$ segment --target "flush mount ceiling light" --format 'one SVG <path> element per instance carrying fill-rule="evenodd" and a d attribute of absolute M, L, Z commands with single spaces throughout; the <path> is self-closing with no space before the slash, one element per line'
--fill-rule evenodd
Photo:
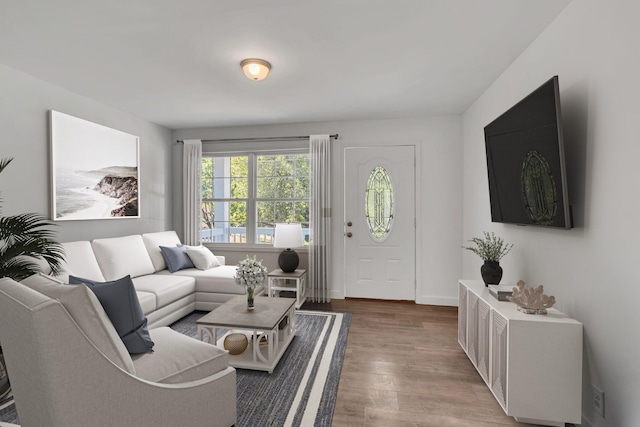
<path fill-rule="evenodd" d="M 254 80 L 262 80 L 266 78 L 270 70 L 271 66 L 268 62 L 260 59 L 246 59 L 241 62 L 241 65 L 244 73 L 249 79 Z"/>

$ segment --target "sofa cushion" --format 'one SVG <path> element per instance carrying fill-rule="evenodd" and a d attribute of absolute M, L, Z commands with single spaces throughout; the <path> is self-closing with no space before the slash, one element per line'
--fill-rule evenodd
<path fill-rule="evenodd" d="M 105 278 L 101 270 L 91 245 L 90 241 L 76 241 L 70 242 L 62 243 L 65 253 L 65 261 L 62 266 L 62 272 L 56 276 L 67 284 L 69 275 L 73 275 L 87 278 L 92 280 L 105 281 Z"/>
<path fill-rule="evenodd" d="M 136 291 L 152 293 L 156 296 L 156 310 L 195 292 L 195 279 L 183 276 L 163 275 L 157 273 L 152 275 L 141 276 L 132 280 Z"/>
<path fill-rule="evenodd" d="M 118 366 L 131 374 L 135 374 L 135 369 L 131 357 L 103 308 L 94 293 L 85 286 L 72 286 L 65 284 L 59 284 L 56 280 L 43 275 L 33 275 L 20 282 L 24 285 L 50 298 L 56 299 L 60 302 L 94 346 L 110 360 Z"/>
<path fill-rule="evenodd" d="M 132 277 L 137 277 L 142 275 L 155 273 L 155 269 L 140 234 L 122 237 L 93 240 L 91 244 L 97 260 L 104 277 L 108 281 L 112 281 L 128 275 Z"/>
<path fill-rule="evenodd" d="M 181 270 L 175 273 L 171 273 L 166 270 L 156 273 L 158 275 L 183 276 L 196 278 L 195 288 L 196 292 L 222 293 L 225 294 L 245 294 L 245 288 L 236 284 L 233 276 L 235 275 L 237 267 L 229 265 L 223 265 L 216 268 L 207 270 L 189 269 Z"/>
<path fill-rule="evenodd" d="M 148 381 L 173 384 L 193 381 L 207 377 L 228 368 L 228 352 L 215 346 L 189 337 L 166 327 L 161 327 L 149 331 L 155 343 L 154 352 L 132 356 L 137 376 Z"/>
<path fill-rule="evenodd" d="M 136 294 L 138 298 L 139 302 L 144 314 L 147 315 L 153 312 L 157 309 L 156 296 L 154 293 L 149 292 L 145 292 L 136 290 Z M 135 287 L 135 282 L 134 285 Z"/>
<path fill-rule="evenodd" d="M 185 246 L 178 246 L 174 247 L 160 246 L 160 248 L 163 257 L 166 263 L 167 268 L 171 273 L 187 268 L 193 268 L 195 267 L 192 261 L 187 254 Z"/>
<path fill-rule="evenodd" d="M 186 246 L 186 252 L 196 268 L 200 270 L 207 270 L 221 265 L 217 258 L 215 256 L 210 250 L 203 246 Z"/>
<path fill-rule="evenodd" d="M 70 275 L 70 284 L 85 284 L 95 293 L 97 297 L 130 354 L 134 354 L 152 351 L 154 344 L 149 335 L 146 318 L 143 313 L 130 276 L 126 276 L 118 280 L 109 282 L 98 282 Z"/>
<path fill-rule="evenodd" d="M 142 234 L 143 241 L 156 271 L 165 270 L 167 266 L 164 258 L 161 253 L 160 246 L 175 247 L 181 244 L 179 237 L 175 231 L 166 231 L 162 232 L 158 232 Z"/>

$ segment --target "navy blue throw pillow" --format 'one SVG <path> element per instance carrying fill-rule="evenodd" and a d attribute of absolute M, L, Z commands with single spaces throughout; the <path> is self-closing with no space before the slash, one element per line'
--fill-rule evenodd
<path fill-rule="evenodd" d="M 159 246 L 159 247 L 167 265 L 168 270 L 172 273 L 183 269 L 190 268 L 195 268 L 192 261 L 187 254 L 185 246 L 179 246 L 173 247 Z"/>
<path fill-rule="evenodd" d="M 84 284 L 91 289 L 98 299 L 130 354 L 134 354 L 151 352 L 154 344 L 150 337 L 147 325 L 147 320 L 142 310 L 132 281 L 129 275 L 123 278 L 109 282 L 99 282 L 69 275 L 69 284 Z"/>

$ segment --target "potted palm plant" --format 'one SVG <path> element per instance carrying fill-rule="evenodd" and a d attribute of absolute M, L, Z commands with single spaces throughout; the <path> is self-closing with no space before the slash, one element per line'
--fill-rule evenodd
<path fill-rule="evenodd" d="M 63 246 L 54 239 L 55 233 L 47 227 L 56 225 L 44 216 L 36 213 L 25 213 L 0 218 L 0 277 L 9 277 L 17 281 L 21 280 L 40 271 L 40 265 L 37 259 L 41 258 L 48 264 L 54 274 L 60 270 L 64 255 Z M 0 160 L 0 173 L 10 164 L 13 158 Z"/>
<path fill-rule="evenodd" d="M 490 284 L 499 284 L 503 274 L 502 268 L 498 263 L 505 255 L 509 253 L 514 244 L 506 244 L 502 238 L 498 237 L 492 232 L 483 232 L 484 236 L 483 238 L 476 237 L 469 240 L 475 246 L 463 246 L 463 248 L 471 251 L 483 259 L 484 263 L 481 269 L 481 274 L 486 287 Z"/>
<path fill-rule="evenodd" d="M 54 239 L 54 232 L 47 227 L 54 224 L 45 217 L 36 213 L 26 213 L 10 216 L 0 217 L 0 277 L 9 277 L 17 281 L 23 280 L 27 277 L 40 271 L 40 265 L 37 259 L 41 258 L 48 264 L 54 274 L 60 270 L 64 255 L 63 246 Z M 9 381 L 4 364 L 2 349 L 0 346 L 0 400 L 7 395 L 10 389 Z M 0 159 L 0 173 L 10 164 L 13 159 Z"/>

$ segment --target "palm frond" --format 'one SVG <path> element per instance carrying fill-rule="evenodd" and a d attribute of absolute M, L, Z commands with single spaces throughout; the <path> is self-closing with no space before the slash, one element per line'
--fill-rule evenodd
<path fill-rule="evenodd" d="M 4 170 L 13 159 L 14 158 L 7 158 L 3 159 L 0 159 L 0 173 Z M 0 198 L 0 203 L 2 200 L 0 196 Z M 1 205 L 0 207 L 0 213 L 1 211 Z"/>
<path fill-rule="evenodd" d="M 24 258 L 18 258 L 8 259 L 7 262 L 0 260 L 0 270 L 2 277 L 9 277 L 16 281 L 20 281 L 30 276 L 39 272 L 40 268 L 38 264 L 29 260 L 30 259 L 22 257 Z"/>
<path fill-rule="evenodd" d="M 4 240 L 9 239 L 24 240 L 33 238 L 52 239 L 55 235 L 54 231 L 41 227 L 56 226 L 58 225 L 51 222 L 45 217 L 36 213 L 26 213 L 0 218 L 0 239 Z"/>
<path fill-rule="evenodd" d="M 46 227 L 56 225 L 41 215 L 33 213 L 28 213 L 0 218 L 0 277 L 12 277 L 15 281 L 39 271 L 39 266 L 32 258 L 42 258 L 50 267 L 54 274 L 58 273 L 64 259 L 64 250 L 61 244 L 54 239 L 55 233 Z"/>
<path fill-rule="evenodd" d="M 19 281 L 40 271 L 39 259 L 44 260 L 50 267 L 54 275 L 60 271 L 65 254 L 62 245 L 55 240 L 55 232 L 46 227 L 58 225 L 39 214 L 33 213 L 27 213 L 5 217 L 0 217 L 0 277 L 9 277 Z M 0 173 L 10 164 L 13 158 L 0 159 Z"/>
<path fill-rule="evenodd" d="M 0 159 L 0 173 L 4 170 L 13 159 L 14 158 L 3 158 L 5 159 Z"/>

